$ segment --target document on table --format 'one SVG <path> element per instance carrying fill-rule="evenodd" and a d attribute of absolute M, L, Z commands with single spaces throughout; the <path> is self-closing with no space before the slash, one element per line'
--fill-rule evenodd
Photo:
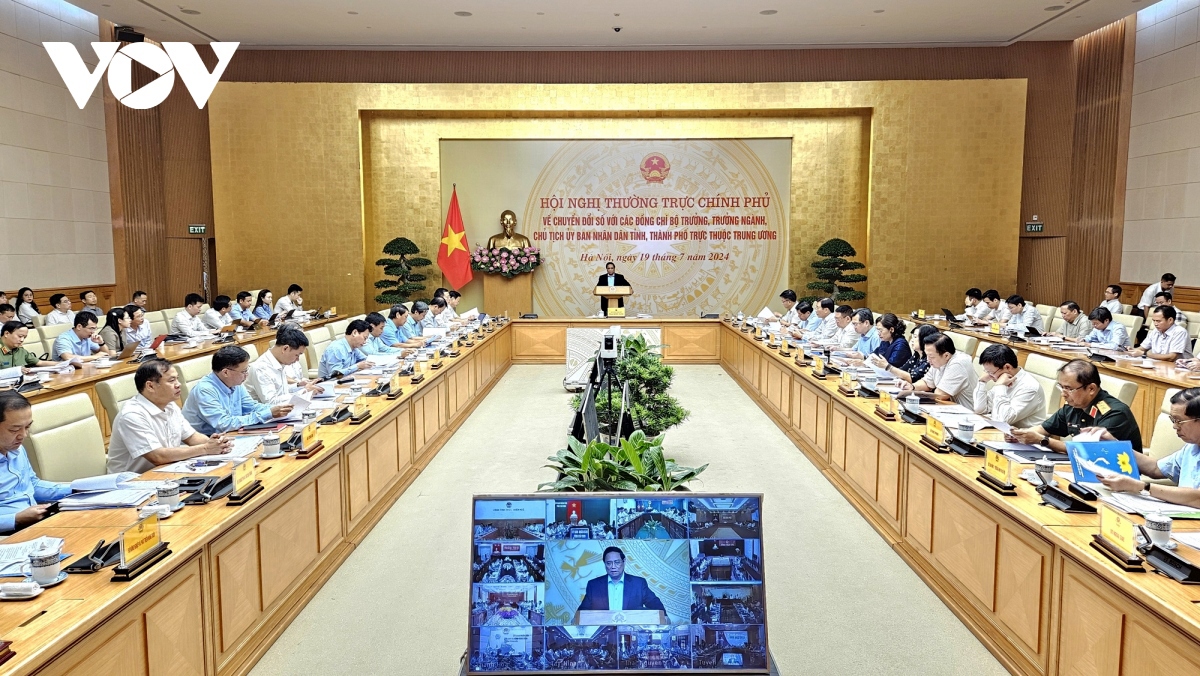
<path fill-rule="evenodd" d="M 61 511 L 74 511 L 136 507 L 154 495 L 154 490 L 138 489 L 134 488 L 72 495 L 58 500 Z"/>
<path fill-rule="evenodd" d="M 194 457 L 185 462 L 199 461 L 229 461 L 233 462 L 246 457 L 256 451 L 263 442 L 263 437 L 260 435 L 250 435 L 248 436 L 239 436 L 231 437 L 233 444 L 232 450 L 226 454 L 213 454 Z"/>
<path fill-rule="evenodd" d="M 1150 497 L 1146 497 L 1129 493 L 1119 492 L 1100 497 L 1102 501 L 1109 504 L 1126 513 L 1136 513 L 1144 515 L 1148 513 L 1160 512 L 1169 516 L 1171 515 L 1195 512 L 1196 508 L 1169 503 Z"/>
<path fill-rule="evenodd" d="M 1200 550 L 1200 532 L 1173 532 L 1171 538 L 1194 549 Z"/>
<path fill-rule="evenodd" d="M 473 320 L 479 318 L 479 311 L 477 307 L 474 307 L 469 310 L 458 315 L 459 319 L 467 321 Z"/>
<path fill-rule="evenodd" d="M 311 406 L 313 399 L 314 393 L 310 391 L 302 389 L 293 394 L 288 403 L 294 408 L 287 414 L 291 417 L 301 418 L 303 413 Z"/>
<path fill-rule="evenodd" d="M 77 493 L 82 492 L 109 491 L 129 487 L 125 484 L 139 475 L 134 472 L 123 472 L 98 476 L 76 479 L 70 483 L 71 489 Z"/>
<path fill-rule="evenodd" d="M 757 318 L 772 321 L 776 320 L 774 312 L 770 308 L 765 306 L 762 310 L 758 313 Z"/>
<path fill-rule="evenodd" d="M 226 465 L 233 461 L 225 456 L 216 456 L 224 459 L 220 461 L 195 458 L 187 460 L 180 461 L 158 468 L 158 471 L 166 473 L 195 474 L 211 474 L 221 469 Z M 207 456 L 211 458 L 215 456 Z"/>
<path fill-rule="evenodd" d="M 326 399 L 333 398 L 335 394 L 336 381 L 332 380 L 328 380 L 317 384 L 322 388 L 322 392 L 314 394 L 314 399 Z"/>
<path fill-rule="evenodd" d="M 60 552 L 65 540 L 61 538 L 46 536 L 42 536 L 27 542 L 0 545 L 0 577 L 9 577 L 22 576 L 21 567 L 28 562 L 29 555 L 40 550 L 47 549 Z"/>

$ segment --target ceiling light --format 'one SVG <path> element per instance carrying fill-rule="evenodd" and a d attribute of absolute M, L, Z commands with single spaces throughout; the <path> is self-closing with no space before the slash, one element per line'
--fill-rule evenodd
<path fill-rule="evenodd" d="M 1051 5 L 1053 6 L 1049 6 L 1045 7 L 1045 11 L 1058 11 L 1064 9 L 1064 5 Z"/>
<path fill-rule="evenodd" d="M 468 11 L 457 11 L 453 13 L 457 16 L 464 17 L 469 17 L 473 15 L 473 13 Z"/>
<path fill-rule="evenodd" d="M 878 9 L 873 11 L 875 12 L 873 13 L 880 14 L 885 12 L 885 10 L 883 9 Z"/>
<path fill-rule="evenodd" d="M 360 13 L 356 11 L 348 11 L 347 14 L 352 15 L 357 15 Z"/>
<path fill-rule="evenodd" d="M 777 14 L 779 10 L 768 9 L 770 10 L 763 10 L 759 12 L 762 15 L 768 15 L 766 16 Z"/>
<path fill-rule="evenodd" d="M 539 16 L 541 16 L 545 14 L 544 12 L 537 12 L 536 14 Z"/>
<path fill-rule="evenodd" d="M 198 15 L 202 13 L 198 10 L 192 9 L 185 9 L 181 8 L 179 12 L 190 15 Z"/>

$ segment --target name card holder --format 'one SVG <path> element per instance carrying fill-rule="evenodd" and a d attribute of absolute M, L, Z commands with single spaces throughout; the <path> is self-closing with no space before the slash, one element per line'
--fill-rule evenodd
<path fill-rule="evenodd" d="M 120 549 L 120 563 L 115 569 L 111 581 L 118 582 L 131 581 L 157 563 L 171 554 L 167 542 L 162 541 L 158 515 L 152 514 L 135 523 L 119 535 Z"/>
<path fill-rule="evenodd" d="M 819 380 L 825 380 L 827 373 L 825 367 L 825 360 L 821 357 L 814 357 L 812 361 L 813 365 L 812 376 Z"/>
<path fill-rule="evenodd" d="M 410 384 L 418 384 L 424 380 L 425 376 L 423 372 L 415 372 L 410 379 Z"/>
<path fill-rule="evenodd" d="M 866 387 L 860 386 L 857 391 L 857 395 L 860 397 L 870 399 L 876 399 L 880 398 L 880 394 L 878 390 L 872 390 Z"/>
<path fill-rule="evenodd" d="M 884 391 L 880 391 L 879 396 L 880 400 L 876 405 L 874 411 L 875 415 L 889 422 L 894 422 L 897 418 L 898 401 L 888 392 Z"/>
<path fill-rule="evenodd" d="M 361 396 L 353 403 L 350 421 L 350 425 L 359 425 L 365 422 L 371 418 L 371 411 L 364 400 Z"/>
<path fill-rule="evenodd" d="M 324 448 L 323 441 L 316 437 L 317 431 L 317 422 L 312 422 L 305 426 L 301 433 L 301 445 L 299 450 L 296 455 L 297 459 L 306 459 L 310 458 Z"/>
<path fill-rule="evenodd" d="M 257 472 L 252 458 L 248 458 L 234 467 L 232 473 L 234 490 L 228 497 L 226 505 L 231 506 L 239 506 L 249 501 L 264 490 L 261 483 L 257 478 Z"/>
<path fill-rule="evenodd" d="M 857 393 L 857 389 L 854 384 L 849 373 L 844 370 L 841 374 L 838 388 L 838 392 L 844 396 L 849 397 L 855 397 Z"/>
<path fill-rule="evenodd" d="M 403 391 L 401 387 L 401 377 L 399 373 L 395 373 L 392 377 L 389 384 L 389 390 L 386 397 L 389 401 L 394 400 L 403 395 Z"/>
<path fill-rule="evenodd" d="M 984 468 L 980 470 L 976 479 L 977 480 L 1001 495 L 1008 496 L 1017 496 L 1016 486 L 1011 483 L 1011 461 L 995 450 L 987 449 L 985 456 L 985 463 Z"/>
<path fill-rule="evenodd" d="M 440 348 L 435 350 L 432 358 L 429 365 L 430 370 L 439 370 L 443 366 L 441 353 Z"/>
<path fill-rule="evenodd" d="M 926 429 L 925 433 L 920 438 L 920 443 L 925 446 L 938 453 L 949 453 L 949 448 L 945 441 L 945 432 L 944 425 L 935 418 L 929 417 L 924 420 Z"/>
<path fill-rule="evenodd" d="M 1137 548 L 1133 533 L 1134 524 L 1128 517 L 1106 504 L 1100 504 L 1099 509 L 1100 531 L 1092 535 L 1093 541 L 1089 543 L 1091 547 L 1097 550 L 1121 569 L 1127 572 L 1145 572 L 1142 558 L 1135 553 Z"/>

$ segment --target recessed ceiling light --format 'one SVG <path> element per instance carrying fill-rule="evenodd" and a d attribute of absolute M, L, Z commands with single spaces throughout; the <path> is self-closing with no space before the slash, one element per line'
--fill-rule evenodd
<path fill-rule="evenodd" d="M 190 15 L 198 15 L 202 13 L 198 10 L 192 9 L 185 9 L 181 8 L 179 12 Z"/>
<path fill-rule="evenodd" d="M 473 15 L 473 13 L 468 11 L 457 11 L 453 13 L 457 16 L 464 17 L 469 17 Z"/>
<path fill-rule="evenodd" d="M 347 14 L 352 15 L 357 15 L 360 13 L 356 11 L 348 11 Z"/>
<path fill-rule="evenodd" d="M 778 10 L 768 9 L 770 10 L 763 10 L 759 12 L 762 15 L 773 15 L 778 13 Z"/>
<path fill-rule="evenodd" d="M 1051 5 L 1053 6 L 1049 6 L 1045 7 L 1045 11 L 1058 11 L 1064 9 L 1064 5 Z"/>
<path fill-rule="evenodd" d="M 539 16 L 541 16 L 545 14 L 544 12 L 537 12 L 536 14 Z"/>
<path fill-rule="evenodd" d="M 880 14 L 885 12 L 885 10 L 883 9 L 878 9 L 873 11 L 875 12 L 873 13 Z"/>

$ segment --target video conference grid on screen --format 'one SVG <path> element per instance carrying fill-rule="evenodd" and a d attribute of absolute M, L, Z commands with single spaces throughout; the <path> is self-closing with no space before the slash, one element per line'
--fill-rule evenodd
<path fill-rule="evenodd" d="M 469 670 L 473 673 L 502 672 L 705 669 L 766 671 L 767 663 L 760 496 L 694 496 L 661 500 L 662 494 L 633 494 L 629 497 L 475 498 L 471 577 Z"/>

